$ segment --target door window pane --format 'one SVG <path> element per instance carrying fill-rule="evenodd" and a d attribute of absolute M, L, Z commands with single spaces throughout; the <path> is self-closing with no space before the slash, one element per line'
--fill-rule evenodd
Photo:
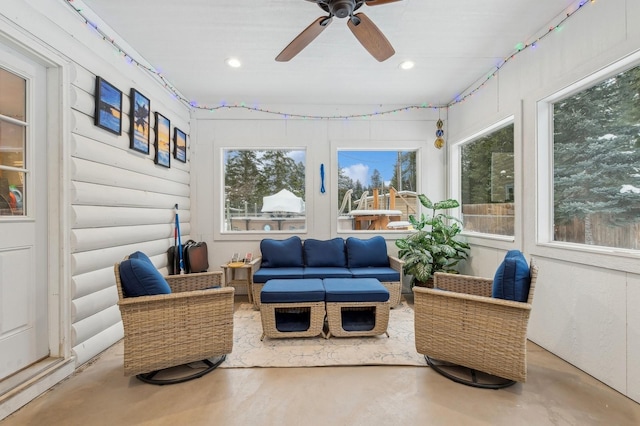
<path fill-rule="evenodd" d="M 0 166 L 6 166 L 20 168 L 24 168 L 24 150 L 26 139 L 26 134 L 25 127 L 4 121 L 0 120 Z"/>
<path fill-rule="evenodd" d="M 0 68 L 0 114 L 21 121 L 26 121 L 26 81 L 22 78 L 4 69 Z"/>
<path fill-rule="evenodd" d="M 502 128 L 463 145 L 461 151 L 461 185 L 463 224 L 465 231 L 502 235 L 513 236 L 515 215 L 514 200 L 514 157 L 513 153 L 514 135 L 514 124 Z"/>

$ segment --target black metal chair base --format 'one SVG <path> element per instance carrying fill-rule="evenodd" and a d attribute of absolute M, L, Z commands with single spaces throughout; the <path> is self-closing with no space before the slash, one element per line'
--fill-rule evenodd
<path fill-rule="evenodd" d="M 434 371 L 455 382 L 469 386 L 488 389 L 500 389 L 508 387 L 516 383 L 515 381 L 503 378 L 458 365 L 430 358 L 425 354 L 425 358 L 428 364 Z"/>
<path fill-rule="evenodd" d="M 219 359 L 214 362 L 208 359 L 201 360 L 207 367 L 198 369 L 195 373 L 187 375 L 182 375 L 176 376 L 167 374 L 171 369 L 174 372 L 179 369 L 192 368 L 187 364 L 183 366 L 174 367 L 136 375 L 136 378 L 146 383 L 157 385 L 167 385 L 180 383 L 199 378 L 209 373 L 215 369 L 226 359 L 226 355 L 222 355 Z M 166 378 L 156 378 L 155 376 L 160 373 L 162 375 L 170 375 Z"/>

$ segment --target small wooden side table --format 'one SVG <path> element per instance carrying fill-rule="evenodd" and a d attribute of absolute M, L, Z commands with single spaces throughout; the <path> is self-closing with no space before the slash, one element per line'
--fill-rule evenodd
<path fill-rule="evenodd" d="M 224 273 L 224 286 L 231 286 L 235 288 L 237 286 L 245 286 L 247 290 L 248 298 L 250 304 L 253 304 L 252 283 L 252 277 L 251 273 L 252 263 L 237 262 L 235 263 L 231 263 L 220 265 Z M 236 277 L 238 270 L 242 270 L 245 274 L 240 274 L 239 278 Z"/>

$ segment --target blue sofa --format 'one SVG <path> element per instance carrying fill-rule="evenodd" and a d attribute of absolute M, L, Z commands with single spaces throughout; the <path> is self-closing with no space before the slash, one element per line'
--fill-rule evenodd
<path fill-rule="evenodd" d="M 376 278 L 390 291 L 390 306 L 394 307 L 400 303 L 404 262 L 396 257 L 387 255 L 386 241 L 381 236 L 365 239 L 350 237 L 345 240 L 341 238 L 326 240 L 307 239 L 303 242 L 299 237 L 294 236 L 284 240 L 265 239 L 260 242 L 261 257 L 252 261 L 251 276 L 251 284 L 254 303 L 256 308 L 260 308 L 260 294 L 263 286 L 270 279 L 335 278 Z"/>

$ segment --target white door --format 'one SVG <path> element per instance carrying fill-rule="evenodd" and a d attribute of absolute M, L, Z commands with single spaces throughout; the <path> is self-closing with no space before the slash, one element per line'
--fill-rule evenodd
<path fill-rule="evenodd" d="M 46 85 L 46 69 L 6 46 L 0 45 L 0 380 L 47 356 L 49 352 L 48 331 L 47 217 L 48 201 L 47 197 Z"/>

